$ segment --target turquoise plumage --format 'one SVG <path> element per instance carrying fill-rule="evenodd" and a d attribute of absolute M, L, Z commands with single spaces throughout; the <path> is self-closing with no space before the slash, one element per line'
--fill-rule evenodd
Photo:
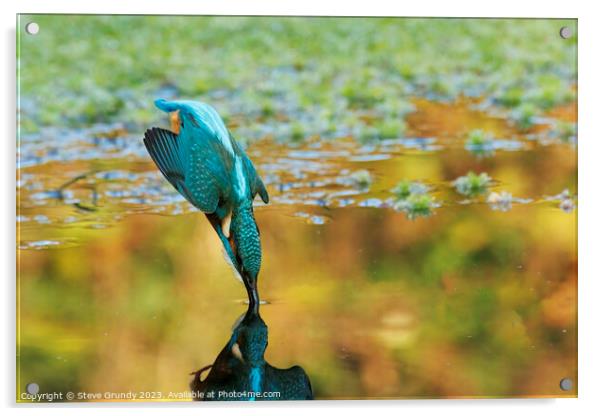
<path fill-rule="evenodd" d="M 205 214 L 221 240 L 228 258 L 243 280 L 249 296 L 249 302 L 254 308 L 258 308 L 257 278 L 261 264 L 261 249 L 259 233 L 253 213 L 253 200 L 258 193 L 265 204 L 269 202 L 269 197 L 265 187 L 251 161 L 232 136 L 216 111 L 208 104 L 192 101 L 168 101 L 161 99 L 154 101 L 158 108 L 168 113 L 177 112 L 180 123 L 179 135 L 161 128 L 152 128 L 146 131 L 144 141 L 145 146 L 159 169 L 172 186 L 192 204 Z"/>
<path fill-rule="evenodd" d="M 191 390 L 196 393 L 196 400 L 308 400 L 313 398 L 311 382 L 304 369 L 298 365 L 285 369 L 276 368 L 266 361 L 265 354 L 268 344 L 268 327 L 256 310 L 249 308 L 242 319 L 234 327 L 230 339 L 216 358 L 213 364 L 205 367 L 193 373 L 194 377 L 191 383 Z M 243 393 L 237 396 L 221 396 L 225 392 L 232 392 Z M 202 374 L 209 369 L 209 374 L 201 381 Z M 264 393 L 277 394 L 264 396 Z M 243 394 L 253 392 L 250 396 Z"/>

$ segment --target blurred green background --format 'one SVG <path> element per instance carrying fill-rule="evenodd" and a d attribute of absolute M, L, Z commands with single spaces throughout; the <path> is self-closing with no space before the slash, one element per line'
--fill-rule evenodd
<path fill-rule="evenodd" d="M 92 123 L 121 122 L 145 126 L 157 119 L 152 100 L 156 97 L 191 97 L 212 102 L 244 140 L 263 137 L 270 132 L 279 139 L 292 139 L 314 134 L 330 137 L 352 132 L 363 137 L 396 135 L 403 132 L 403 121 L 398 119 L 412 108 L 409 97 L 418 96 L 440 100 L 452 100 L 461 95 L 487 98 L 486 104 L 518 109 L 527 116 L 539 114 L 557 105 L 568 103 L 575 99 L 576 63 L 576 35 L 564 41 L 559 37 L 559 27 L 568 26 L 576 33 L 576 20 L 489 19 L 299 18 L 148 16 L 21 16 L 23 24 L 34 19 L 42 28 L 37 36 L 21 36 L 19 49 L 21 98 L 22 130 L 33 131 L 45 125 L 87 126 Z M 355 113 L 370 110 L 376 120 L 372 123 L 359 119 Z"/>

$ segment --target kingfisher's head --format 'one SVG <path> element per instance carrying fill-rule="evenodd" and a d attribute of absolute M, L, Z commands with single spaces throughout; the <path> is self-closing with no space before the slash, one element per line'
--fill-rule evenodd
<path fill-rule="evenodd" d="M 242 362 L 251 366 L 256 367 L 261 365 L 265 362 L 264 354 L 268 344 L 268 330 L 266 325 L 256 310 L 249 308 L 241 322 L 234 328 L 231 341 L 231 351 L 234 356 Z"/>
<path fill-rule="evenodd" d="M 154 102 L 156 107 L 165 112 L 170 114 L 170 120 L 173 131 L 177 133 L 185 132 L 192 128 L 199 128 L 217 136 L 221 138 L 229 138 L 229 133 L 222 119 L 214 108 L 210 105 L 202 102 L 186 100 L 180 100 L 168 101 L 164 99 L 158 99 Z"/>

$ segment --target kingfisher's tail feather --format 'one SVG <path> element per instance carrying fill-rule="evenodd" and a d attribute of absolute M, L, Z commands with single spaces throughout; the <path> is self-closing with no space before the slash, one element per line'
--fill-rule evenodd
<path fill-rule="evenodd" d="M 177 137 L 173 132 L 159 128 L 151 128 L 145 132 L 144 143 L 153 160 L 167 180 L 179 191 L 184 183 L 184 166 Z"/>

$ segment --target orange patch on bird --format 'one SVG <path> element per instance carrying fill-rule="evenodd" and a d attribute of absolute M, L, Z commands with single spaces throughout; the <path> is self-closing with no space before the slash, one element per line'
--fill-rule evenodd
<path fill-rule="evenodd" d="M 171 129 L 175 134 L 179 134 L 180 132 L 180 124 L 181 122 L 179 114 L 179 110 L 174 112 L 170 113 L 170 121 Z"/>
<path fill-rule="evenodd" d="M 232 236 L 230 236 L 227 238 L 233 253 L 236 255 L 237 251 L 236 251 L 237 249 L 236 244 Z"/>

